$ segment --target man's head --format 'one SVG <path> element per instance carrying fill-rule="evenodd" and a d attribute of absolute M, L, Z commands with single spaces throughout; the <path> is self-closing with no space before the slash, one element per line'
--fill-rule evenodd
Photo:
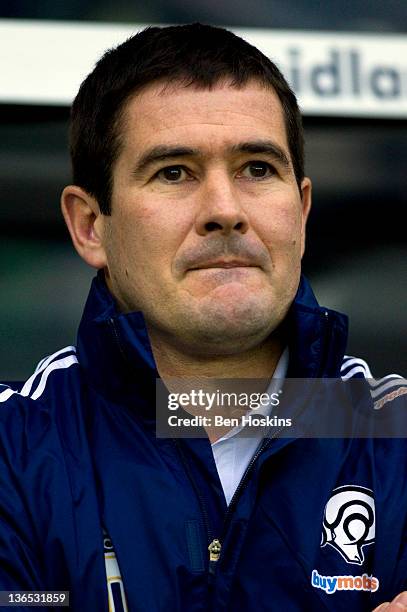
<path fill-rule="evenodd" d="M 298 185 L 304 177 L 304 148 L 301 115 L 294 95 L 276 66 L 260 51 L 239 37 L 224 29 L 200 24 L 165 27 L 151 27 L 132 37 L 116 48 L 107 51 L 84 81 L 73 103 L 71 117 L 71 153 L 74 183 L 82 187 L 97 199 L 102 213 L 109 214 L 111 209 L 111 197 L 114 164 L 120 153 L 122 142 L 122 114 L 129 97 L 152 83 L 160 81 L 205 89 L 210 89 L 225 79 L 238 88 L 244 87 L 249 80 L 255 80 L 276 92 L 282 105 L 290 155 Z"/>
<path fill-rule="evenodd" d="M 257 50 L 225 30 L 196 25 L 147 30 L 105 55 L 82 86 L 73 108 L 72 151 L 76 186 L 66 187 L 62 200 L 64 214 L 78 252 L 92 266 L 104 269 L 108 285 L 122 311 L 143 310 L 151 336 L 179 346 L 186 352 L 208 352 L 229 354 L 257 346 L 275 329 L 284 318 L 297 289 L 304 246 L 305 224 L 310 204 L 310 181 L 303 178 L 303 165 L 301 121 L 295 98 L 275 66 Z"/>

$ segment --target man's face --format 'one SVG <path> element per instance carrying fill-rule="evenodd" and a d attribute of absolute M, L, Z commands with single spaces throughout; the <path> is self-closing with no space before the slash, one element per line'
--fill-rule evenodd
<path fill-rule="evenodd" d="M 304 228 L 310 200 L 310 187 L 308 179 L 303 180 L 303 194 L 299 193 L 288 148 L 281 104 L 273 91 L 254 81 L 239 90 L 225 83 L 208 90 L 173 85 L 153 84 L 134 96 L 127 104 L 122 124 L 123 147 L 113 171 L 112 215 L 98 219 L 107 261 L 106 280 L 122 311 L 142 310 L 151 335 L 190 353 L 228 354 L 251 348 L 262 342 L 282 321 L 294 297 L 299 281 L 301 258 L 304 246 Z"/>

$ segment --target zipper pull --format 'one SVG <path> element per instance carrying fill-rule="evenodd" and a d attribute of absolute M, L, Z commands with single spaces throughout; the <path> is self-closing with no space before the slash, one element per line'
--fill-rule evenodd
<path fill-rule="evenodd" d="M 210 544 L 208 547 L 209 555 L 209 571 L 210 575 L 215 573 L 215 569 L 216 563 L 218 560 L 220 556 L 222 546 L 219 540 L 218 539 L 214 539 Z"/>

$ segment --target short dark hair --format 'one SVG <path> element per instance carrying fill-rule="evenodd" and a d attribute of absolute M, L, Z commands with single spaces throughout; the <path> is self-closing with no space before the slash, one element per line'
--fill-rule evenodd
<path fill-rule="evenodd" d="M 74 183 L 80 186 L 97 199 L 101 212 L 106 215 L 110 214 L 114 163 L 120 154 L 121 118 L 126 102 L 131 95 L 154 81 L 180 82 L 185 85 L 209 89 L 222 80 L 229 79 L 232 86 L 241 87 L 253 79 L 274 89 L 282 105 L 289 149 L 298 187 L 304 176 L 304 149 L 302 121 L 295 95 L 274 63 L 256 48 L 231 32 L 222 28 L 196 23 L 185 25 L 162 27 L 149 27 L 104 54 L 82 84 L 73 103 L 71 114 L 70 145 Z"/>

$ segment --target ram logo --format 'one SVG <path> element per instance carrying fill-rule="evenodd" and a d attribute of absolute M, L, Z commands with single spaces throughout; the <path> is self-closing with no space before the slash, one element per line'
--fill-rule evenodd
<path fill-rule="evenodd" d="M 364 561 L 363 547 L 370 544 L 374 543 L 375 533 L 375 505 L 372 491 L 364 487 L 352 485 L 335 488 L 324 510 L 324 513 L 321 547 L 328 545 L 332 547 L 350 564 L 362 565 Z"/>

